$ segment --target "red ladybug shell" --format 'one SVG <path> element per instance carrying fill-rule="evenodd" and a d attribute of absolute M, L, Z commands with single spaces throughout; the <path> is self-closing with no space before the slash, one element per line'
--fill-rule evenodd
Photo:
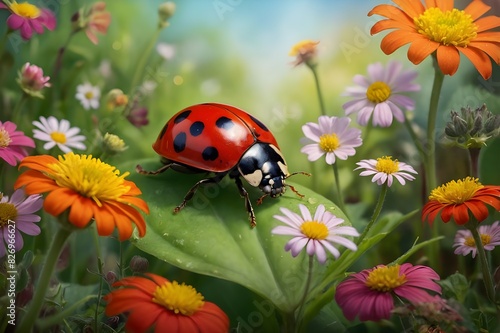
<path fill-rule="evenodd" d="M 153 146 L 154 150 L 160 155 L 168 159 L 194 168 L 211 172 L 226 172 L 235 167 L 246 150 L 257 142 L 269 143 L 279 148 L 275 138 L 265 125 L 251 115 L 240 109 L 228 105 L 213 103 L 208 103 L 190 106 L 180 111 L 171 118 L 163 128 Z"/>

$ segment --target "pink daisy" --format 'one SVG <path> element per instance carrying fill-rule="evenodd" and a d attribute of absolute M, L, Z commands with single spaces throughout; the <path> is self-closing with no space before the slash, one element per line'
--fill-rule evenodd
<path fill-rule="evenodd" d="M 42 195 L 33 195 L 26 197 L 23 189 L 19 189 L 13 192 L 12 197 L 4 196 L 0 193 L 0 258 L 4 256 L 6 252 L 11 254 L 22 249 L 24 244 L 21 232 L 33 236 L 40 234 L 40 228 L 36 223 L 41 220 L 40 216 L 33 214 L 42 208 L 43 202 Z M 11 237 L 13 231 L 15 238 Z"/>
<path fill-rule="evenodd" d="M 358 112 L 357 120 L 359 124 L 363 126 L 367 125 L 373 113 L 373 126 L 387 127 L 391 125 L 394 118 L 402 124 L 405 118 L 401 108 L 408 110 L 413 110 L 415 106 L 414 100 L 400 93 L 419 91 L 421 86 L 411 82 L 417 77 L 417 72 L 413 71 L 402 71 L 402 63 L 394 61 L 388 63 L 385 69 L 381 63 L 372 64 L 368 66 L 368 76 L 354 75 L 353 82 L 358 86 L 348 87 L 343 95 L 355 98 L 343 105 L 346 115 Z"/>
<path fill-rule="evenodd" d="M 433 299 L 428 290 L 441 294 L 441 287 L 434 281 L 441 279 L 435 271 L 428 267 L 419 265 L 415 266 L 408 263 L 400 265 L 393 265 L 389 266 L 381 265 L 351 275 L 337 286 L 335 296 L 335 300 L 342 310 L 344 315 L 347 319 L 352 321 L 358 316 L 360 321 L 378 321 L 382 319 L 389 319 L 394 308 L 394 296 L 407 300 L 413 303 L 424 302 L 429 302 Z"/>
<path fill-rule="evenodd" d="M 2 123 L 0 120 L 0 158 L 4 160 L 9 164 L 13 166 L 17 165 L 17 162 L 21 160 L 29 154 L 26 150 L 27 147 L 34 148 L 35 144 L 32 139 L 24 135 L 24 133 L 20 131 L 16 131 L 17 126 L 13 123 L 9 121 Z"/>
<path fill-rule="evenodd" d="M 291 251 L 292 256 L 295 257 L 305 248 L 309 256 L 317 256 L 319 262 L 323 264 L 327 259 L 326 249 L 337 259 L 340 255 L 339 250 L 330 243 L 335 243 L 341 245 L 353 251 L 357 250 L 355 243 L 341 235 L 352 236 L 360 236 L 354 227 L 346 226 L 338 226 L 345 221 L 339 218 L 327 211 L 323 204 L 318 206 L 313 218 L 306 206 L 300 204 L 299 206 L 302 216 L 295 213 L 285 208 L 279 208 L 284 215 L 273 215 L 274 218 L 286 224 L 286 226 L 278 226 L 272 229 L 272 234 L 294 236 L 291 240 L 286 243 L 285 247 L 285 251 Z"/>
<path fill-rule="evenodd" d="M 394 160 L 389 156 L 385 156 L 381 158 L 364 160 L 356 163 L 359 167 L 353 170 L 366 169 L 360 173 L 360 176 L 369 176 L 373 175 L 372 182 L 376 182 L 379 186 L 387 182 L 388 188 L 392 185 L 394 177 L 404 186 L 406 182 L 405 180 L 413 181 L 416 178 L 409 173 L 416 174 L 418 173 L 408 164 Z"/>
<path fill-rule="evenodd" d="M 465 256 L 472 252 L 473 259 L 477 253 L 477 248 L 474 239 L 470 230 L 464 229 L 462 230 L 458 230 L 456 234 L 453 247 L 456 247 L 454 253 L 458 255 L 459 254 Z M 500 245 L 500 221 L 496 221 L 491 225 L 481 225 L 478 229 L 484 249 L 488 251 L 492 251 L 496 246 Z"/>
<path fill-rule="evenodd" d="M 0 9 L 8 9 L 11 13 L 6 22 L 9 28 L 13 30 L 20 30 L 21 37 L 25 40 L 31 39 L 33 33 L 42 34 L 44 30 L 44 27 L 51 31 L 55 29 L 56 25 L 56 19 L 52 11 L 44 8 L 40 8 L 27 2 L 19 3 L 15 1 L 7 1 L 7 5 L 1 2 L 0 3 Z"/>
<path fill-rule="evenodd" d="M 320 116 L 317 123 L 310 122 L 302 126 L 302 130 L 306 137 L 301 140 L 301 144 L 305 145 L 301 148 L 301 152 L 307 154 L 309 161 L 315 161 L 326 154 L 326 163 L 331 165 L 335 163 L 336 159 L 346 160 L 350 156 L 355 154 L 355 147 L 359 147 L 362 143 L 361 134 L 361 130 L 348 127 L 351 121 L 348 117 L 341 117 L 343 118 L 324 116 Z"/>

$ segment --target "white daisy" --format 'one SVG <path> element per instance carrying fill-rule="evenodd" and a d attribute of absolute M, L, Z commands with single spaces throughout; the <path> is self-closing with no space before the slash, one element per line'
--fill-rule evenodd
<path fill-rule="evenodd" d="M 326 154 L 326 163 L 331 165 L 335 163 L 336 159 L 346 160 L 350 156 L 355 154 L 355 147 L 362 145 L 361 130 L 348 127 L 352 119 L 347 117 L 337 118 L 339 117 L 320 116 L 317 123 L 308 123 L 302 127 L 303 133 L 307 136 L 300 141 L 304 144 L 300 152 L 307 154 L 309 161 L 316 161 L 322 156 Z"/>
<path fill-rule="evenodd" d="M 100 90 L 97 86 L 93 86 L 88 82 L 77 86 L 77 93 L 75 97 L 80 101 L 82 105 L 86 110 L 99 108 L 99 101 L 101 94 Z"/>
<path fill-rule="evenodd" d="M 360 176 L 369 176 L 374 175 L 371 182 L 377 182 L 378 186 L 387 182 L 389 188 L 393 182 L 393 178 L 396 178 L 404 186 L 406 182 L 405 180 L 413 181 L 416 178 L 409 173 L 417 174 L 413 167 L 397 160 L 392 160 L 392 156 L 386 156 L 376 159 L 362 160 L 355 164 L 359 167 L 353 170 L 366 169 L 360 173 Z"/>
<path fill-rule="evenodd" d="M 82 150 L 86 150 L 86 146 L 82 141 L 86 140 L 86 137 L 82 135 L 77 135 L 80 131 L 80 129 L 76 127 L 70 127 L 69 121 L 64 119 L 59 122 L 55 117 L 51 116 L 47 118 L 42 116 L 38 121 L 34 121 L 31 123 L 39 129 L 33 129 L 34 138 L 48 142 L 42 147 L 48 151 L 56 145 L 65 153 L 73 152 L 71 148 Z"/>
<path fill-rule="evenodd" d="M 286 226 L 278 226 L 272 229 L 272 234 L 294 236 L 291 240 L 286 243 L 285 247 L 285 251 L 291 251 L 292 256 L 295 257 L 305 248 L 308 255 L 311 256 L 316 255 L 320 263 L 324 264 L 327 259 L 325 248 L 337 259 L 340 255 L 340 251 L 330 243 L 336 243 L 345 247 L 353 251 L 357 250 L 355 243 L 341 235 L 352 236 L 360 236 L 354 227 L 346 226 L 338 226 L 345 221 L 337 217 L 325 209 L 324 205 L 319 205 L 317 208 L 313 218 L 305 205 L 299 204 L 299 208 L 301 212 L 301 216 L 285 208 L 279 208 L 284 215 L 273 215 L 274 218 L 288 225 Z"/>

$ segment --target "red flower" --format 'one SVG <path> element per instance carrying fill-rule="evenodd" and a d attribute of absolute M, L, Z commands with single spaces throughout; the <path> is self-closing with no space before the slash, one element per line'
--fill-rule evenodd
<path fill-rule="evenodd" d="M 184 333 L 196 332 L 201 333 L 227 333 L 229 329 L 229 320 L 226 314 L 214 303 L 204 301 L 203 296 L 192 287 L 184 284 L 179 284 L 175 281 L 171 282 L 163 277 L 149 273 L 144 277 L 135 276 L 125 278 L 112 285 L 116 288 L 123 287 L 114 290 L 103 298 L 108 302 L 105 312 L 107 316 L 114 316 L 125 312 L 129 314 L 125 328 L 129 332 L 139 333 L 146 332 L 153 332 L 150 328 L 154 327 L 155 333 L 165 332 Z"/>
<path fill-rule="evenodd" d="M 452 217 L 457 225 L 463 225 L 470 221 L 469 210 L 478 222 L 485 220 L 489 214 L 487 205 L 493 206 L 496 210 L 500 210 L 500 186 L 483 185 L 475 178 L 468 177 L 464 179 L 456 181 L 451 181 L 433 190 L 429 197 L 429 201 L 424 205 L 422 213 L 422 221 L 428 220 L 431 225 L 439 213 L 441 218 L 445 223 L 449 222 Z"/>

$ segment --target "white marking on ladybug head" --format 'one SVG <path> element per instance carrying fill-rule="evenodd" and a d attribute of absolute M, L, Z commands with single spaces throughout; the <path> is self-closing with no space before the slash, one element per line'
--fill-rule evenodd
<path fill-rule="evenodd" d="M 255 187 L 259 186 L 262 180 L 263 176 L 263 174 L 261 170 L 259 168 L 252 173 L 243 175 L 243 177 L 250 185 Z"/>
<path fill-rule="evenodd" d="M 262 168 L 261 168 L 264 174 L 269 174 L 270 171 L 272 166 L 271 162 L 265 162 L 262 166 Z"/>

